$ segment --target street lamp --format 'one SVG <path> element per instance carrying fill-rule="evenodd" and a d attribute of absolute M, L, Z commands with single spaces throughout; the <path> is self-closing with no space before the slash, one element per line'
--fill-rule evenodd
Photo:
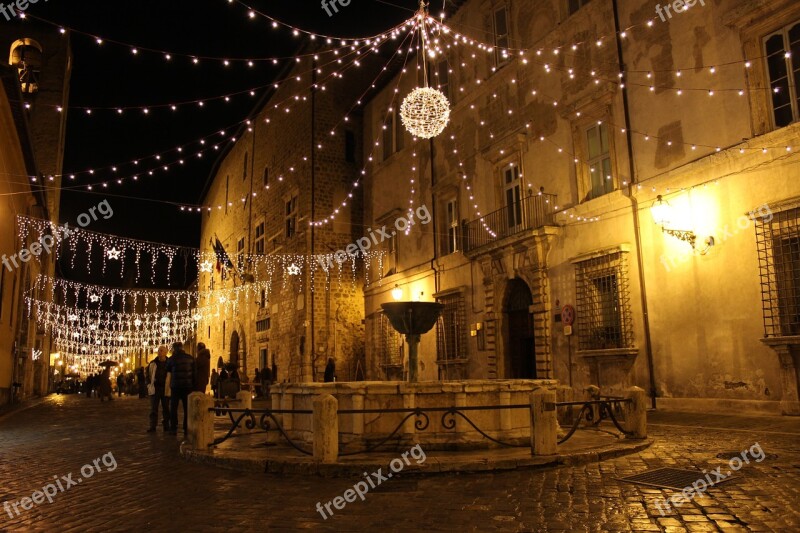
<path fill-rule="evenodd" d="M 403 296 L 403 292 L 402 288 L 399 287 L 399 285 L 395 285 L 395 287 L 391 292 L 392 296 L 395 301 L 399 301 L 401 300 Z"/>
<path fill-rule="evenodd" d="M 694 250 L 696 246 L 697 235 L 693 231 L 680 229 L 676 229 L 672 227 L 675 216 L 674 211 L 669 203 L 663 199 L 661 195 L 658 195 L 656 200 L 651 209 L 651 213 L 656 224 L 662 227 L 662 232 L 690 244 Z M 709 236 L 705 241 L 706 247 L 700 251 L 700 255 L 705 255 L 715 243 L 713 236 Z"/>

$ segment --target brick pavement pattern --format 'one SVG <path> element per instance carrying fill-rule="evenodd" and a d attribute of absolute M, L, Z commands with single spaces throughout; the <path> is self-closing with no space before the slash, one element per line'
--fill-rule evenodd
<path fill-rule="evenodd" d="M 0 531 L 273 531 L 317 530 L 324 531 L 667 531 L 800 531 L 800 421 L 788 418 L 754 418 L 652 413 L 650 432 L 658 441 L 645 452 L 600 463 L 579 466 L 478 474 L 450 474 L 427 477 L 396 476 L 326 520 L 315 510 L 317 502 L 328 502 L 360 480 L 246 474 L 185 462 L 178 455 L 179 437 L 145 433 L 149 402 L 131 398 L 102 403 L 77 396 L 52 396 L 30 408 L 0 418 L 0 501 L 17 502 L 60 476 L 80 477 L 81 468 L 111 451 L 118 465 L 112 473 L 106 468 L 55 496 L 53 503 L 43 503 L 12 517 L 0 506 Z M 669 497 L 673 492 L 626 484 L 616 478 L 663 466 L 711 468 L 727 463 L 715 455 L 737 454 L 757 442 L 771 458 L 744 466 L 736 480 L 725 483 L 662 517 L 654 503 L 656 498 Z"/>

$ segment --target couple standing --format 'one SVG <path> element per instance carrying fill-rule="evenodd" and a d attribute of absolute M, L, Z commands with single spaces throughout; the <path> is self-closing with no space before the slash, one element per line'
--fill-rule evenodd
<path fill-rule="evenodd" d="M 167 350 L 165 346 L 159 347 L 158 356 L 150 364 L 148 368 L 148 391 L 151 398 L 150 426 L 147 432 L 155 432 L 157 423 L 158 405 L 162 405 L 163 424 L 165 433 L 176 435 L 178 422 L 178 403 L 182 404 L 184 413 L 183 422 L 184 436 L 187 432 L 188 410 L 188 396 L 192 391 L 205 392 L 209 379 L 210 353 L 202 343 L 198 344 L 198 361 L 184 350 L 182 342 L 175 342 L 172 347 L 172 357 L 166 358 Z M 169 406 L 166 399 L 169 398 Z"/>

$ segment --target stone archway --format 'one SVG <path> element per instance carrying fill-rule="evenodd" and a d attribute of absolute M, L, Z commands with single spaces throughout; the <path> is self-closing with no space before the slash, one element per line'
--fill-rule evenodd
<path fill-rule="evenodd" d="M 530 289 L 526 282 L 519 278 L 512 278 L 506 285 L 503 309 L 504 363 L 505 377 L 513 379 L 537 379 L 536 366 L 535 333 L 530 308 L 533 303 L 533 297 Z"/>

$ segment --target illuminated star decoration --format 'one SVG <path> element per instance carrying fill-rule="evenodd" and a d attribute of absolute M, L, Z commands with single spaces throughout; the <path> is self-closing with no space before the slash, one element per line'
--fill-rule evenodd
<path fill-rule="evenodd" d="M 213 266 L 212 262 L 210 261 L 204 261 L 200 266 L 200 272 L 212 272 Z"/>
<path fill-rule="evenodd" d="M 96 303 L 100 301 L 100 297 L 98 295 L 94 294 L 93 294 L 91 295 L 90 296 L 90 300 L 92 303 Z"/>
<path fill-rule="evenodd" d="M 114 247 L 114 248 L 108 250 L 107 254 L 109 259 L 117 260 L 121 259 L 120 258 L 121 251 L 119 250 Z"/>
<path fill-rule="evenodd" d="M 295 276 L 300 275 L 301 271 L 300 267 L 295 264 L 291 264 L 287 269 L 287 273 L 292 276 Z"/>

